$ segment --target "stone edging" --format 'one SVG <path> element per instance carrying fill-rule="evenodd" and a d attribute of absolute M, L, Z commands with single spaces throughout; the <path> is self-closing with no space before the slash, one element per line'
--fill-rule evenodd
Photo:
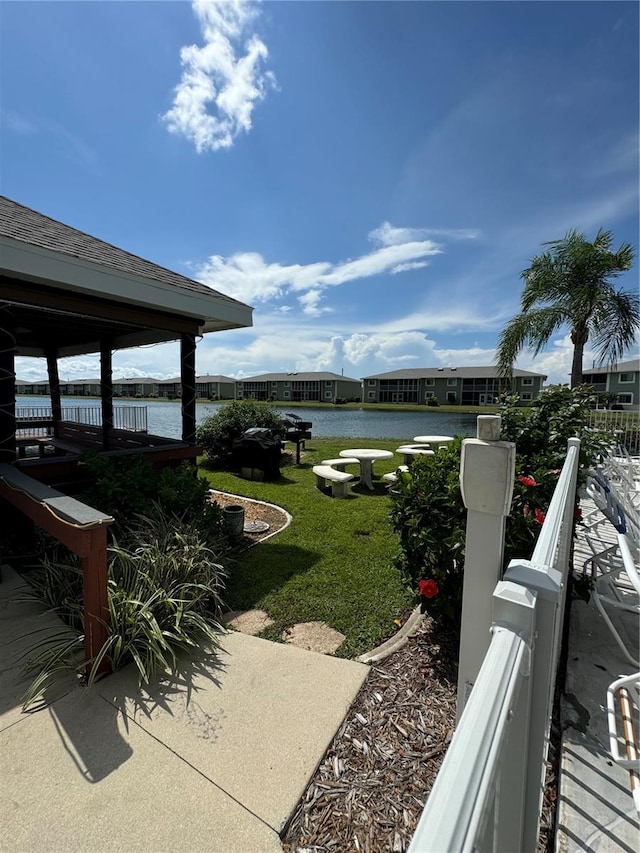
<path fill-rule="evenodd" d="M 405 623 L 394 636 L 370 651 L 359 656 L 356 661 L 366 664 L 372 664 L 383 660 L 402 647 L 407 641 L 416 631 L 420 623 L 422 617 L 419 604 L 413 611 Z"/>
<path fill-rule="evenodd" d="M 249 547 L 253 547 L 280 533 L 288 527 L 292 521 L 292 516 L 287 510 L 277 505 L 265 501 L 254 499 L 241 495 L 235 494 L 220 490 L 213 489 L 209 489 L 209 494 L 213 494 L 218 493 L 228 495 L 228 496 L 259 505 L 272 507 L 283 513 L 286 519 L 284 526 L 268 534 L 261 539 L 250 544 Z"/>

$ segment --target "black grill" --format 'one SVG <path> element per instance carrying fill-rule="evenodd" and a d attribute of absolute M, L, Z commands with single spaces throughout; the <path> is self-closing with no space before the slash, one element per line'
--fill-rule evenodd
<path fill-rule="evenodd" d="M 235 464 L 242 468 L 258 469 L 262 471 L 265 480 L 276 479 L 280 476 L 281 440 L 279 436 L 274 434 L 270 429 L 255 427 L 245 431 L 242 438 L 233 441 L 233 457 Z"/>
<path fill-rule="evenodd" d="M 305 441 L 312 438 L 311 432 L 312 422 L 303 421 L 299 416 L 293 413 L 285 413 L 286 417 L 282 421 L 286 431 L 284 441 L 290 441 L 296 444 L 296 463 L 299 464 L 300 460 L 300 448 L 305 446 Z"/>

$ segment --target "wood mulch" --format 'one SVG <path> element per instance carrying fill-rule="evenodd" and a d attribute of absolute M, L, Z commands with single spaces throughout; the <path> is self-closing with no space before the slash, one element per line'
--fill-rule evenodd
<path fill-rule="evenodd" d="M 289 853 L 320 853 L 326 851 L 365 851 L 369 853 L 402 853 L 408 846 L 451 737 L 455 723 L 456 674 L 455 643 L 436 635 L 433 621 L 426 616 L 416 634 L 396 653 L 372 668 L 349 713 L 318 768 L 290 822 L 283 839 L 283 849 Z"/>

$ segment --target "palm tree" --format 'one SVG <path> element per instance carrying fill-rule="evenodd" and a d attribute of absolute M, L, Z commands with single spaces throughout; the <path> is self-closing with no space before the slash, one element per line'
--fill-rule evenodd
<path fill-rule="evenodd" d="M 640 306 L 637 294 L 615 289 L 611 281 L 632 267 L 634 256 L 633 246 L 622 244 L 616 252 L 611 250 L 612 234 L 600 229 L 592 244 L 578 230 L 570 230 L 562 240 L 543 243 L 550 248 L 532 259 L 530 266 L 520 274 L 526 283 L 521 298 L 521 312 L 505 326 L 500 335 L 496 356 L 496 364 L 504 376 L 510 375 L 516 357 L 523 347 L 528 346 L 537 354 L 546 346 L 552 335 L 567 325 L 574 348 L 571 375 L 571 388 L 582 382 L 583 350 L 589 339 L 595 348 L 598 364 L 615 362 L 633 344 L 640 327 Z"/>

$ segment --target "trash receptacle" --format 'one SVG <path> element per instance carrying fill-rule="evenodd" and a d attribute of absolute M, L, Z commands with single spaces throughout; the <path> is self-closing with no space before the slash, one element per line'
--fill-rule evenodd
<path fill-rule="evenodd" d="M 224 524 L 227 534 L 231 540 L 236 541 L 242 538 L 244 534 L 244 506 L 233 504 L 222 508 L 222 515 Z"/>

